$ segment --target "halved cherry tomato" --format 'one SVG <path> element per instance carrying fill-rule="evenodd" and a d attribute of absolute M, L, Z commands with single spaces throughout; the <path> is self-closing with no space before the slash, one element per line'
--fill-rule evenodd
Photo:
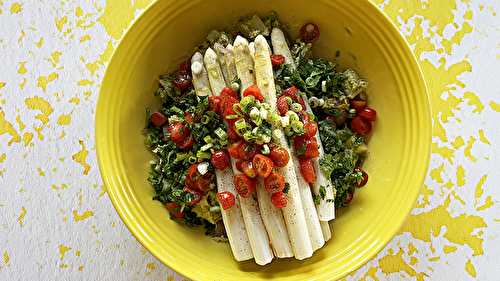
<path fill-rule="evenodd" d="M 190 133 L 189 129 L 184 126 L 185 125 L 178 121 L 176 121 L 169 125 L 167 132 L 170 132 L 170 137 L 173 142 L 177 144 L 185 140 Z"/>
<path fill-rule="evenodd" d="M 181 212 L 180 210 L 181 206 L 173 202 L 169 202 L 171 203 L 167 203 L 166 206 L 167 208 L 174 217 L 181 218 L 184 216 L 184 212 Z"/>
<path fill-rule="evenodd" d="M 360 112 L 366 105 L 367 101 L 365 100 L 351 100 L 350 103 L 351 107 L 355 109 L 357 111 L 355 112 Z"/>
<path fill-rule="evenodd" d="M 240 148 L 239 154 L 241 159 L 246 160 L 252 160 L 257 153 L 257 152 L 261 150 L 261 146 L 256 144 L 257 143 L 249 143 L 245 142 L 245 145 L 241 145 Z"/>
<path fill-rule="evenodd" d="M 223 170 L 230 165 L 230 155 L 228 151 L 224 149 L 217 149 L 211 157 L 211 162 L 216 169 Z"/>
<path fill-rule="evenodd" d="M 275 166 L 280 167 L 284 167 L 289 162 L 290 158 L 290 156 L 287 150 L 283 147 L 279 146 L 276 146 L 272 148 L 270 152 L 270 156 Z"/>
<path fill-rule="evenodd" d="M 285 116 L 286 113 L 289 109 L 289 107 L 286 101 L 286 96 L 282 95 L 277 100 L 277 107 L 278 111 L 280 114 L 280 116 Z"/>
<path fill-rule="evenodd" d="M 359 187 L 363 187 L 367 182 L 369 177 L 367 173 L 362 169 L 361 168 L 357 168 L 353 170 L 356 172 L 361 172 L 363 176 L 363 178 L 359 183 L 355 183 L 356 186 Z"/>
<path fill-rule="evenodd" d="M 246 141 L 242 140 L 236 140 L 238 141 L 233 141 L 229 146 L 227 150 L 229 150 L 228 151 L 234 159 L 239 159 L 241 158 L 240 153 L 240 146 L 245 146 L 245 148 L 247 144 Z"/>
<path fill-rule="evenodd" d="M 194 144 L 195 140 L 193 135 L 190 132 L 186 139 L 175 144 L 181 149 L 184 150 L 188 150 L 192 148 Z"/>
<path fill-rule="evenodd" d="M 254 192 L 256 184 L 255 180 L 249 177 L 244 174 L 236 174 L 234 177 L 234 184 L 237 191 L 240 196 L 244 198 L 247 198 Z"/>
<path fill-rule="evenodd" d="M 349 204 L 351 202 L 353 198 L 353 194 L 351 192 L 347 191 L 347 195 L 348 197 L 344 199 L 344 203 L 347 204 Z"/>
<path fill-rule="evenodd" d="M 180 70 L 187 71 L 189 73 L 191 73 L 191 64 L 188 62 L 183 62 L 180 66 Z"/>
<path fill-rule="evenodd" d="M 263 96 L 260 90 L 257 85 L 253 85 L 244 90 L 243 95 L 243 97 L 250 96 L 248 95 L 255 96 L 253 97 L 261 102 L 263 101 Z"/>
<path fill-rule="evenodd" d="M 208 191 L 212 189 L 212 187 L 215 187 L 216 182 L 216 178 L 215 173 L 211 172 L 208 172 L 206 173 L 200 177 L 195 181 L 196 187 L 200 190 L 204 192 Z"/>
<path fill-rule="evenodd" d="M 232 122 L 228 124 L 227 133 L 229 139 L 235 141 L 240 140 L 241 138 L 241 136 L 237 133 L 235 125 L 235 122 Z"/>
<path fill-rule="evenodd" d="M 300 35 L 306 44 L 307 43 L 312 43 L 318 40 L 320 33 L 318 28 L 315 24 L 311 23 L 307 23 L 309 24 L 305 24 L 300 30 Z"/>
<path fill-rule="evenodd" d="M 265 178 L 270 175 L 274 167 L 274 164 L 272 160 L 268 157 L 261 154 L 257 154 L 253 157 L 252 164 L 253 162 L 253 167 L 257 174 L 262 177 Z"/>
<path fill-rule="evenodd" d="M 188 113 L 184 118 L 185 121 L 189 124 L 196 123 L 200 122 L 202 113 L 200 110 L 197 114 L 196 119 L 195 118 L 195 113 Z"/>
<path fill-rule="evenodd" d="M 306 138 L 310 138 L 315 136 L 318 128 L 318 124 L 316 122 L 312 121 L 308 122 L 310 123 L 305 124 L 303 128 L 306 129 L 306 132 L 300 136 Z"/>
<path fill-rule="evenodd" d="M 298 89 L 295 87 L 291 87 L 287 89 L 280 95 L 282 96 L 286 96 L 290 97 L 293 101 L 298 102 L 302 107 L 304 110 L 306 107 L 305 102 L 300 94 L 298 94 Z"/>
<path fill-rule="evenodd" d="M 185 70 L 186 69 L 180 69 L 173 72 L 172 73 L 172 84 L 178 88 L 182 90 L 188 89 L 191 84 L 191 77 L 192 79 L 190 72 Z"/>
<path fill-rule="evenodd" d="M 187 170 L 186 180 L 187 179 L 188 179 L 192 181 L 193 183 L 197 180 L 199 176 L 198 171 L 197 169 L 199 164 L 198 163 L 191 165 Z"/>
<path fill-rule="evenodd" d="M 240 100 L 236 98 L 228 96 L 224 96 L 226 97 L 221 97 L 220 112 L 221 114 L 225 111 L 226 107 L 231 106 L 232 108 L 233 104 L 241 102 L 240 101 Z"/>
<path fill-rule="evenodd" d="M 228 191 L 218 192 L 217 196 L 221 205 L 224 210 L 226 210 L 234 206 L 235 202 L 235 198 L 234 194 Z"/>
<path fill-rule="evenodd" d="M 229 106 L 229 103 L 228 106 L 227 105 L 222 113 L 223 118 L 230 124 L 234 123 L 235 122 L 242 117 L 238 116 L 234 108 L 233 104 Z M 239 109 L 239 107 L 237 104 L 237 109 Z M 235 117 L 236 115 L 236 119 L 231 117 Z"/>
<path fill-rule="evenodd" d="M 285 57 L 283 55 L 275 54 L 271 54 L 270 56 L 271 62 L 273 66 L 279 66 L 280 64 L 285 62 Z"/>
<path fill-rule="evenodd" d="M 248 160 L 239 160 L 242 162 L 239 165 L 240 170 L 241 168 L 241 172 L 251 178 L 254 178 L 258 175 L 253 167 L 253 165 L 252 161 Z M 239 171 L 238 167 L 237 168 Z"/>
<path fill-rule="evenodd" d="M 287 206 L 287 200 L 285 194 L 282 192 L 276 192 L 278 193 L 273 193 L 271 196 L 271 201 L 273 205 L 277 208 L 282 208 Z"/>
<path fill-rule="evenodd" d="M 295 152 L 299 159 L 309 159 L 314 158 L 319 156 L 319 152 L 317 140 L 315 137 L 307 138 L 300 137 L 296 137 L 294 140 L 293 144 L 294 146 Z"/>
<path fill-rule="evenodd" d="M 191 202 L 186 202 L 186 205 L 191 206 L 193 206 L 197 204 L 201 199 L 203 195 L 203 192 L 197 189 L 195 188 L 197 187 L 187 186 L 187 185 L 182 189 L 185 191 L 193 195 L 194 196 L 191 200 Z"/>
<path fill-rule="evenodd" d="M 353 131 L 359 135 L 362 136 L 367 135 L 371 132 L 372 128 L 371 122 L 369 120 L 362 116 L 358 116 L 354 117 L 350 124 Z"/>
<path fill-rule="evenodd" d="M 312 183 L 316 182 L 316 173 L 314 169 L 313 163 L 312 163 L 311 159 L 307 159 L 303 160 L 299 160 L 300 171 L 303 177 L 306 182 Z"/>
<path fill-rule="evenodd" d="M 237 93 L 230 87 L 226 87 L 222 89 L 219 95 L 221 98 L 227 96 L 235 98 L 238 98 L 238 93 Z"/>
<path fill-rule="evenodd" d="M 208 98 L 209 104 L 209 110 L 213 111 L 216 113 L 220 114 L 221 99 L 223 99 L 219 96 L 211 96 Z"/>
<path fill-rule="evenodd" d="M 267 177 L 266 177 L 264 181 L 266 190 L 270 193 L 273 194 L 273 193 L 282 192 L 285 186 L 285 182 L 284 178 L 280 172 L 273 172 Z"/>
<path fill-rule="evenodd" d="M 358 111 L 358 115 L 364 117 L 370 121 L 375 121 L 376 115 L 376 110 L 373 109 L 367 106 L 365 106 L 359 113 Z"/>
<path fill-rule="evenodd" d="M 154 126 L 160 127 L 164 125 L 168 120 L 168 116 L 160 110 L 158 111 L 157 111 L 152 114 L 151 113 L 150 119 Z"/>

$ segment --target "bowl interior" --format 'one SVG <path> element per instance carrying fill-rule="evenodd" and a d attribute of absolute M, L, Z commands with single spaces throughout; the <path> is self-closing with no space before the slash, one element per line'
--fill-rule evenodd
<path fill-rule="evenodd" d="M 392 239 L 404 222 L 414 205 L 424 180 L 430 155 L 431 127 L 430 109 L 426 87 L 419 67 L 411 51 L 390 20 L 369 1 L 318 0 L 312 4 L 306 1 L 231 1 L 225 0 L 199 1 L 155 1 L 131 26 L 118 45 L 106 70 L 99 97 L 96 116 L 96 138 L 98 158 L 102 176 L 110 197 L 122 219 L 139 241 L 155 256 L 171 268 L 192 279 L 280 279 L 295 280 L 340 278 L 369 260 Z M 368 184 L 357 191 L 349 211 L 338 211 L 336 220 L 331 223 L 333 238 L 308 260 L 281 259 L 261 268 L 252 261 L 236 262 L 227 244 L 215 243 L 200 229 L 189 228 L 169 220 L 166 208 L 152 198 L 154 191 L 147 181 L 149 169 L 149 160 L 153 158 L 144 145 L 142 133 L 146 108 L 158 109 L 160 104 L 153 94 L 157 87 L 156 76 L 173 69 L 186 59 L 193 47 L 204 40 L 209 31 L 235 22 L 240 15 L 257 14 L 265 17 L 269 11 L 276 11 L 280 19 L 290 23 L 289 34 L 295 39 L 300 27 L 307 21 L 317 23 L 322 33 L 314 48 L 317 57 L 326 58 L 337 62 L 341 69 L 353 68 L 371 84 L 368 91 L 370 105 L 377 110 L 378 115 L 369 141 L 369 156 L 364 165 L 370 176 Z M 340 56 L 334 57 L 338 49 Z"/>

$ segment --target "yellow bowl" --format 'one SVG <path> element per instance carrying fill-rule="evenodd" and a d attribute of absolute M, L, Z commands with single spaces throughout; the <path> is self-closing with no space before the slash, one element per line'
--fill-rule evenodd
<path fill-rule="evenodd" d="M 163 263 L 188 278 L 208 280 L 232 280 L 263 279 L 284 280 L 337 279 L 356 269 L 374 257 L 396 234 L 413 208 L 424 181 L 430 156 L 431 128 L 430 108 L 426 86 L 419 66 L 410 48 L 389 19 L 370 1 L 319 0 L 315 1 L 256 0 L 250 1 L 216 0 L 212 1 L 157 1 L 144 11 L 123 36 L 108 65 L 103 80 L 97 106 L 96 121 L 96 134 L 97 152 L 101 173 L 109 195 L 121 218 L 138 240 Z M 164 207 L 152 198 L 155 192 L 146 180 L 150 169 L 149 160 L 153 158 L 144 145 L 141 130 L 144 124 L 145 108 L 159 109 L 159 101 L 152 95 L 157 87 L 156 77 L 168 70 L 172 70 L 184 60 L 195 45 L 205 39 L 208 32 L 236 21 L 240 15 L 257 14 L 265 17 L 270 10 L 276 11 L 280 19 L 291 23 L 290 34 L 296 37 L 300 26 L 309 21 L 317 24 L 322 33 L 315 45 L 316 56 L 333 60 L 338 49 L 341 55 L 335 59 L 343 69 L 351 67 L 371 83 L 368 93 L 371 106 L 377 110 L 378 114 L 369 142 L 369 156 L 364 165 L 371 177 L 368 184 L 357 192 L 349 210 L 337 213 L 337 219 L 331 224 L 333 238 L 311 258 L 301 261 L 290 259 L 276 260 L 263 268 L 252 261 L 236 262 L 227 244 L 213 242 L 202 230 L 189 228 L 170 220 Z"/>

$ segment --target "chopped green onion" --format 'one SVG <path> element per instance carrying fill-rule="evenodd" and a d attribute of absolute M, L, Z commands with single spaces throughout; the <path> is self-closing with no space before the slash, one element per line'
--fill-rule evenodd
<path fill-rule="evenodd" d="M 210 73 L 213 77 L 218 77 L 219 74 L 217 68 L 216 68 L 212 65 L 213 66 L 209 66 L 207 70 L 209 74 Z"/>
<path fill-rule="evenodd" d="M 180 161 L 184 160 L 187 156 L 187 153 L 177 153 L 176 157 L 176 161 Z"/>
<path fill-rule="evenodd" d="M 240 119 L 236 121 L 235 124 L 236 129 L 239 130 L 245 129 L 247 127 L 247 123 L 246 123 L 245 119 Z"/>
<path fill-rule="evenodd" d="M 240 117 L 239 115 L 235 114 L 231 115 L 228 115 L 224 118 L 229 119 L 236 119 Z"/>
<path fill-rule="evenodd" d="M 210 137 L 212 136 L 208 135 L 206 136 L 205 136 L 203 140 L 206 142 L 204 143 L 214 143 L 214 140 Z"/>
<path fill-rule="evenodd" d="M 259 109 L 257 107 L 253 107 L 250 111 L 249 115 L 251 119 L 255 120 L 259 117 L 260 113 Z"/>
<path fill-rule="evenodd" d="M 291 123 L 295 121 L 299 121 L 300 120 L 297 114 L 294 112 L 290 110 L 286 112 L 285 116 L 288 116 L 290 120 L 290 124 Z"/>
<path fill-rule="evenodd" d="M 297 113 L 303 110 L 302 105 L 298 103 L 292 103 L 290 107 L 292 111 Z"/>
<path fill-rule="evenodd" d="M 210 118 L 208 115 L 203 115 L 200 120 L 201 123 L 205 125 L 209 123 L 211 119 Z"/>
<path fill-rule="evenodd" d="M 281 116 L 280 118 L 281 122 L 281 126 L 284 127 L 285 127 L 289 126 L 290 122 L 290 120 L 289 116 Z"/>
<path fill-rule="evenodd" d="M 195 164 L 197 162 L 197 158 L 193 155 L 192 155 L 188 157 L 187 160 L 190 164 Z"/>
<path fill-rule="evenodd" d="M 215 133 L 220 140 L 226 140 L 228 138 L 227 134 L 224 129 L 223 129 L 219 127 L 215 131 Z"/>
<path fill-rule="evenodd" d="M 202 151 L 201 150 L 197 152 L 196 156 L 199 158 L 205 159 L 209 159 L 211 158 L 211 154 L 210 152 Z"/>
<path fill-rule="evenodd" d="M 291 124 L 291 129 L 292 127 L 293 131 L 297 132 L 297 133 L 302 131 L 303 127 L 303 123 L 299 121 L 293 121 Z"/>
<path fill-rule="evenodd" d="M 288 106 L 289 105 L 290 106 L 293 102 L 292 98 L 288 96 L 287 97 L 286 95 L 285 100 Z"/>
<path fill-rule="evenodd" d="M 208 143 L 204 145 L 199 149 L 202 151 L 206 151 L 210 149 L 212 146 L 213 148 L 213 143 Z"/>
<path fill-rule="evenodd" d="M 263 134 L 261 138 L 264 143 L 269 143 L 271 140 L 271 136 L 270 136 L 266 134 Z"/>
<path fill-rule="evenodd" d="M 283 136 L 283 134 L 281 130 L 279 129 L 275 129 L 273 132 L 273 133 L 272 137 L 276 140 L 280 140 Z"/>
<path fill-rule="evenodd" d="M 209 210 L 211 211 L 209 212 L 220 212 L 221 210 L 220 206 L 216 205 L 217 206 L 211 206 Z"/>
<path fill-rule="evenodd" d="M 234 110 L 237 115 L 238 113 L 238 115 L 243 117 L 245 115 L 241 110 L 239 104 L 240 103 L 237 103 L 233 104 L 233 110 Z"/>
<path fill-rule="evenodd" d="M 270 153 L 270 149 L 268 145 L 266 144 L 263 145 L 263 150 L 261 150 L 261 153 L 265 155 L 271 154 Z"/>

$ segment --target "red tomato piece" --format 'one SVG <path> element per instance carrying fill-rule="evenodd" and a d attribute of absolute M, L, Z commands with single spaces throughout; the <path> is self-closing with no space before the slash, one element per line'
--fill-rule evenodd
<path fill-rule="evenodd" d="M 194 196 L 191 200 L 191 202 L 188 202 L 186 199 L 186 205 L 191 206 L 193 206 L 197 204 L 201 199 L 203 195 L 203 192 L 197 189 L 193 186 L 187 186 L 187 185 L 182 189 L 185 191 L 193 195 Z"/>
<path fill-rule="evenodd" d="M 252 164 L 253 162 L 253 167 L 257 174 L 258 175 L 264 178 L 268 177 L 271 173 L 274 167 L 274 164 L 272 160 L 268 157 L 261 154 L 257 154 L 253 157 Z"/>
<path fill-rule="evenodd" d="M 196 180 L 195 183 L 197 188 L 202 191 L 205 192 L 215 188 L 216 182 L 216 178 L 215 173 L 211 172 L 207 172 Z"/>
<path fill-rule="evenodd" d="M 244 174 L 236 174 L 234 177 L 234 184 L 237 191 L 240 196 L 244 198 L 247 198 L 254 192 L 256 184 L 255 180 L 249 177 Z"/>
<path fill-rule="evenodd" d="M 195 142 L 194 136 L 190 133 L 189 134 L 186 139 L 175 144 L 181 149 L 184 150 L 188 150 L 192 148 Z"/>
<path fill-rule="evenodd" d="M 217 196 L 221 205 L 224 210 L 226 210 L 234 206 L 235 202 L 235 198 L 234 194 L 228 191 L 218 192 Z"/>
<path fill-rule="evenodd" d="M 226 97 L 221 97 L 220 112 L 222 114 L 228 106 L 232 107 L 234 103 L 238 103 L 241 101 L 238 99 L 233 97 L 225 96 Z"/>
<path fill-rule="evenodd" d="M 187 71 L 189 73 L 191 73 L 191 64 L 189 62 L 185 62 L 180 65 L 180 70 Z"/>
<path fill-rule="evenodd" d="M 355 112 L 360 112 L 366 105 L 367 101 L 365 100 L 351 100 L 350 103 L 351 107 L 357 111 Z"/>
<path fill-rule="evenodd" d="M 260 90 L 257 85 L 253 85 L 244 90 L 243 95 L 243 97 L 250 96 L 248 95 L 255 96 L 253 97 L 261 102 L 263 101 L 263 96 Z"/>
<path fill-rule="evenodd" d="M 376 110 L 373 109 L 367 106 L 365 106 L 359 113 L 358 111 L 358 115 L 364 117 L 370 121 L 375 121 L 376 115 Z"/>
<path fill-rule="evenodd" d="M 312 43 L 318 40 L 320 33 L 318 28 L 315 24 L 311 23 L 307 23 L 309 24 L 305 24 L 300 30 L 300 35 L 306 44 L 307 43 Z"/>
<path fill-rule="evenodd" d="M 362 169 L 361 168 L 357 168 L 353 171 L 358 172 L 360 172 L 362 174 L 363 178 L 359 183 L 355 183 L 356 186 L 359 187 L 363 187 L 367 182 L 369 177 L 367 173 Z"/>
<path fill-rule="evenodd" d="M 304 129 L 306 129 L 306 131 L 305 133 L 301 135 L 301 137 L 310 138 L 315 136 L 318 128 L 318 124 L 316 122 L 312 121 L 310 121 L 310 122 L 304 125 Z"/>
<path fill-rule="evenodd" d="M 246 141 L 242 140 L 236 140 L 238 141 L 233 141 L 229 146 L 227 150 L 234 159 L 239 159 L 241 158 L 240 153 L 240 146 L 245 146 L 247 145 Z"/>
<path fill-rule="evenodd" d="M 276 192 L 278 193 L 273 193 L 271 196 L 271 201 L 273 205 L 277 208 L 282 208 L 287 206 L 287 200 L 285 194 L 282 192 Z"/>
<path fill-rule="evenodd" d="M 229 139 L 233 141 L 237 141 L 241 139 L 241 136 L 239 135 L 238 134 L 235 127 L 235 122 L 231 122 L 228 127 L 226 132 L 228 136 Z"/>
<path fill-rule="evenodd" d="M 227 96 L 232 97 L 237 99 L 238 98 L 238 94 L 230 87 L 225 87 L 220 93 L 219 95 L 221 98 Z"/>
<path fill-rule="evenodd" d="M 181 206 L 173 202 L 169 203 L 167 203 L 166 206 L 167 208 L 174 217 L 181 218 L 184 216 L 184 212 L 181 212 L 180 210 Z"/>
<path fill-rule="evenodd" d="M 275 166 L 280 167 L 284 167 L 288 163 L 290 159 L 290 155 L 288 151 L 284 147 L 278 146 L 276 146 L 271 149 L 270 153 L 270 157 L 272 160 Z"/>
<path fill-rule="evenodd" d="M 228 151 L 224 149 L 217 149 L 211 157 L 211 162 L 216 169 L 223 170 L 230 165 L 230 155 Z"/>
<path fill-rule="evenodd" d="M 251 178 L 254 178 L 258 175 L 253 167 L 253 165 L 252 161 L 248 160 L 241 160 L 240 166 L 241 172 Z"/>
<path fill-rule="evenodd" d="M 297 102 L 301 105 L 303 109 L 307 109 L 306 108 L 305 102 L 300 94 L 298 94 L 298 89 L 295 87 L 291 87 L 287 89 L 280 95 L 282 96 L 286 96 L 290 97 L 293 101 Z"/>
<path fill-rule="evenodd" d="M 275 54 L 271 54 L 270 56 L 271 62 L 273 66 L 279 66 L 280 64 L 285 62 L 285 57 L 283 55 Z"/>
<path fill-rule="evenodd" d="M 312 163 L 311 159 L 306 159 L 304 160 L 299 160 L 300 172 L 306 182 L 313 183 L 316 181 L 316 173 L 314 169 L 313 163 Z"/>
<path fill-rule="evenodd" d="M 168 120 L 168 119 L 167 115 L 160 110 L 158 111 L 157 111 L 152 114 L 151 113 L 150 119 L 154 126 L 159 127 L 163 126 Z"/>
<path fill-rule="evenodd" d="M 299 159 L 309 159 L 314 158 L 319 156 L 319 151 L 318 147 L 317 140 L 315 137 L 307 138 L 300 137 L 296 137 L 294 140 L 293 144 L 294 146 L 295 152 Z"/>
<path fill-rule="evenodd" d="M 215 113 L 220 114 L 221 99 L 223 99 L 219 96 L 211 96 L 208 98 L 209 104 L 209 109 L 210 111 L 214 111 Z"/>
<path fill-rule="evenodd" d="M 351 127 L 354 132 L 361 136 L 363 136 L 367 135 L 371 132 L 372 128 L 371 122 L 369 120 L 362 116 L 355 116 L 351 122 Z"/>
<path fill-rule="evenodd" d="M 167 132 L 170 132 L 170 137 L 173 142 L 177 144 L 185 140 L 190 133 L 189 129 L 184 126 L 185 125 L 178 121 L 176 121 L 169 125 Z"/>
<path fill-rule="evenodd" d="M 353 194 L 351 192 L 347 191 L 347 195 L 348 197 L 344 199 L 344 203 L 347 204 L 349 204 L 351 202 L 353 198 Z"/>
<path fill-rule="evenodd" d="M 282 192 L 285 187 L 285 182 L 284 178 L 280 172 L 273 172 L 267 177 L 266 177 L 264 181 L 266 190 L 270 193 L 272 194 L 280 192 Z"/>
<path fill-rule="evenodd" d="M 173 72 L 172 73 L 172 81 L 173 85 L 182 90 L 184 90 L 190 87 L 192 78 L 190 72 L 183 69 L 180 69 Z"/>
<path fill-rule="evenodd" d="M 244 160 L 252 160 L 257 153 L 257 152 L 261 150 L 261 146 L 260 146 L 255 143 L 250 144 L 246 142 L 239 147 L 240 150 L 239 151 L 240 158 Z"/>
<path fill-rule="evenodd" d="M 283 95 L 279 97 L 277 101 L 277 109 L 280 114 L 280 116 L 285 116 L 286 113 L 289 109 L 289 107 L 286 101 L 286 96 Z"/>
<path fill-rule="evenodd" d="M 241 116 L 237 115 L 236 111 L 234 109 L 234 104 L 230 106 L 229 105 L 227 106 L 226 107 L 222 114 L 223 118 L 230 124 L 234 123 L 235 122 L 239 119 L 242 118 Z M 239 106 L 237 104 L 237 109 L 241 111 Z"/>

